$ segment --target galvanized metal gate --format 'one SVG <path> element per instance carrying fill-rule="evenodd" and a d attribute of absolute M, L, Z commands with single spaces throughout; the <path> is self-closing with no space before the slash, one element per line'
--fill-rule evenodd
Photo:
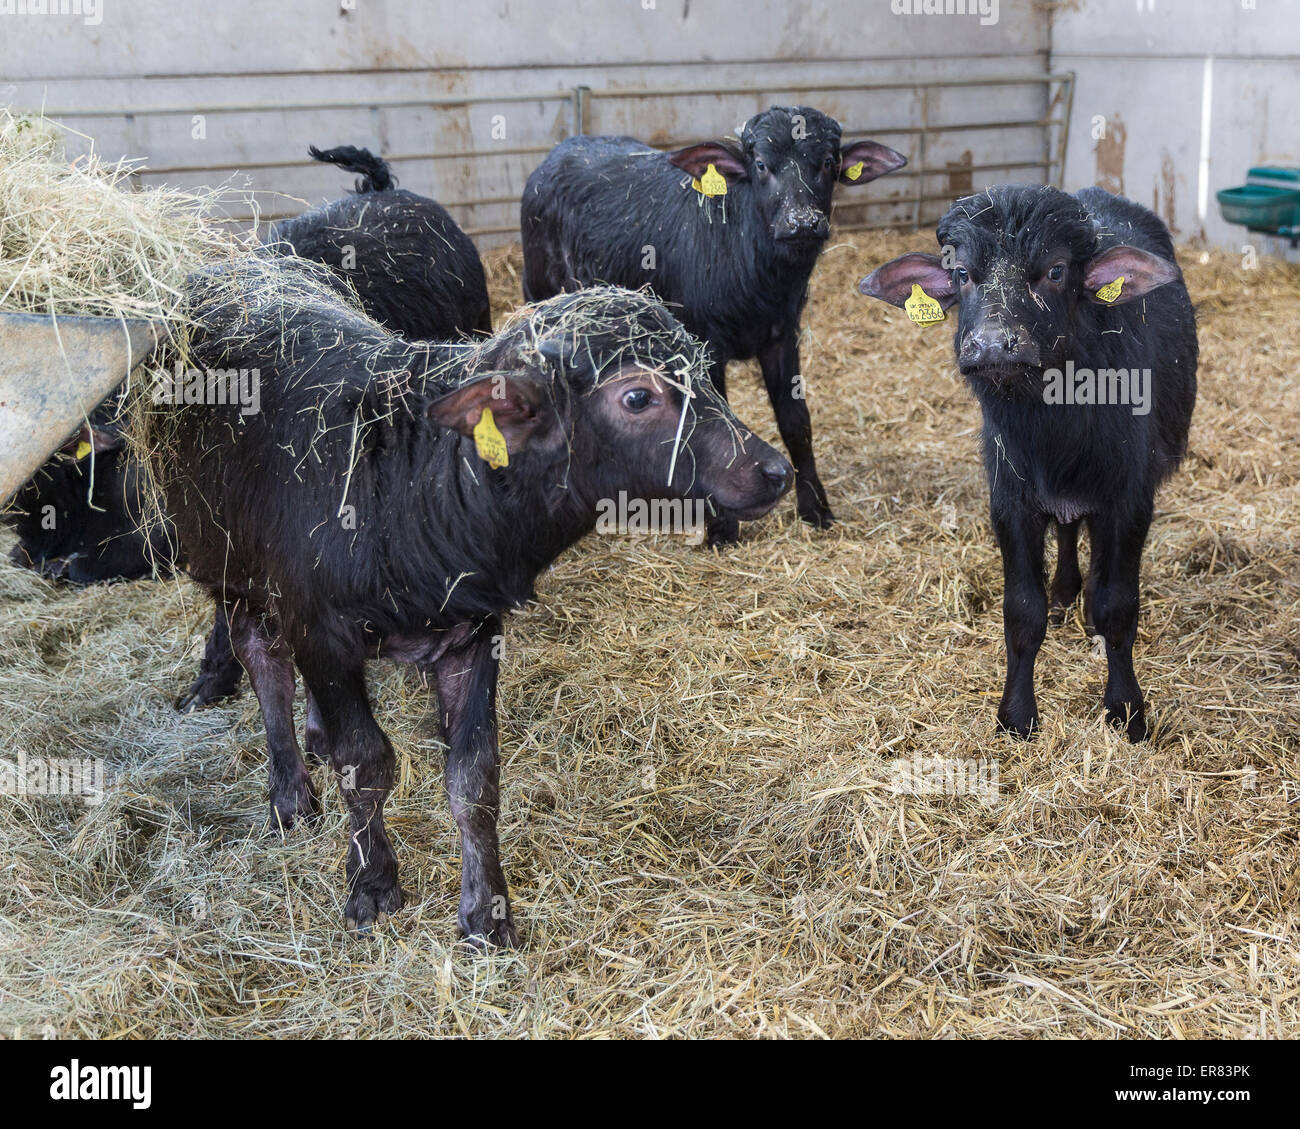
<path fill-rule="evenodd" d="M 552 137 L 542 144 L 479 147 L 450 152 L 394 151 L 384 145 L 386 115 L 406 111 L 464 111 L 470 106 L 556 105 L 567 135 L 602 132 L 602 110 L 618 104 L 623 120 L 640 116 L 625 109 L 663 99 L 726 99 L 729 105 L 753 99 L 752 113 L 776 96 L 905 92 L 917 120 L 883 125 L 845 122 L 845 137 L 866 135 L 885 141 L 909 155 L 909 165 L 880 184 L 911 181 L 911 191 L 869 195 L 850 201 L 837 199 L 837 226 L 843 230 L 922 226 L 942 208 L 963 190 L 952 187 L 955 172 L 970 190 L 998 180 L 1032 180 L 1061 186 L 1074 90 L 1074 72 L 1039 75 L 981 76 L 954 79 L 812 84 L 768 83 L 750 87 L 599 88 L 583 85 L 555 91 L 420 98 L 297 102 L 263 102 L 117 107 L 67 107 L 44 110 L 50 118 L 79 120 L 123 119 L 129 140 L 137 120 L 153 117 L 368 110 L 374 139 L 389 162 L 478 162 L 512 156 L 541 159 L 561 137 Z M 1044 112 L 1031 116 L 953 120 L 954 114 L 935 110 L 945 93 L 1015 87 L 1044 87 Z M 976 138 L 994 131 L 1039 132 L 1039 154 L 1031 159 L 939 165 L 930 161 L 938 139 Z M 136 179 L 155 182 L 171 176 L 210 173 L 217 181 L 236 171 L 257 174 L 270 181 L 276 170 L 310 167 L 312 163 L 296 153 L 282 158 L 233 164 L 161 164 L 144 167 Z M 511 192 L 438 199 L 458 218 L 484 207 L 516 208 L 523 182 L 511 185 Z M 466 226 L 471 237 L 500 237 L 518 233 L 518 223 L 513 221 Z M 297 213 L 291 210 L 260 210 L 231 219 L 270 221 Z M 690 138 L 652 139 L 656 148 L 674 148 L 713 134 L 703 133 Z M 640 136 L 652 136 L 656 125 L 646 117 L 634 131 Z M 888 219 L 873 218 L 888 209 Z"/>

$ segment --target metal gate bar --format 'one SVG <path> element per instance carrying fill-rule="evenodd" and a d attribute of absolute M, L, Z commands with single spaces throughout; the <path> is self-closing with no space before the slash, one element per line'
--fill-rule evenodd
<path fill-rule="evenodd" d="M 568 135 L 585 133 L 598 102 L 694 97 L 740 98 L 781 93 L 856 93 L 910 89 L 921 97 L 921 125 L 872 128 L 848 133 L 917 138 L 913 166 L 891 175 L 916 180 L 917 190 L 904 198 L 878 198 L 855 201 L 852 208 L 912 205 L 912 228 L 921 225 L 923 204 L 953 199 L 951 194 L 926 193 L 926 178 L 960 173 L 1036 169 L 1061 188 L 1075 80 L 1073 71 L 1040 75 L 984 76 L 926 81 L 908 80 L 798 84 L 777 83 L 743 87 L 625 88 L 596 89 L 582 84 L 566 90 L 503 94 L 360 100 L 225 103 L 194 106 L 67 107 L 43 110 L 49 118 L 123 118 L 130 128 L 135 119 L 147 117 L 339 111 L 368 111 L 376 121 L 380 111 L 410 109 L 458 109 L 481 105 L 566 103 L 569 108 Z M 1048 109 L 1042 118 L 963 122 L 931 122 L 931 90 L 1046 85 L 1049 94 Z M 974 164 L 957 169 L 927 167 L 928 139 L 938 134 L 1043 128 L 1046 155 L 1043 160 Z M 200 165 L 178 164 L 141 168 L 141 177 L 230 171 L 267 170 L 313 167 L 311 160 L 287 158 L 279 160 Z M 446 152 L 388 153 L 389 162 L 469 160 L 507 156 L 543 156 L 553 147 L 547 144 Z M 451 210 L 515 204 L 518 195 L 488 195 L 441 202 Z M 518 233 L 518 224 L 466 227 L 470 236 Z M 899 226 L 895 223 L 839 225 L 844 230 Z M 271 221 L 296 213 L 256 212 L 259 221 Z M 698 138 L 658 143 L 657 148 L 676 148 Z M 1058 127 L 1054 154 L 1049 142 L 1052 127 Z M 248 221 L 255 215 L 230 216 L 232 222 Z"/>

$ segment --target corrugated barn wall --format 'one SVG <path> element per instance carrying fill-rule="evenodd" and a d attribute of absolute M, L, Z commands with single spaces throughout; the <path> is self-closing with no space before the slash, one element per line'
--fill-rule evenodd
<path fill-rule="evenodd" d="M 1078 74 L 1066 164 L 1066 185 L 1077 187 L 1095 182 L 1153 208 L 1166 220 L 1178 241 L 1204 237 L 1212 245 L 1237 248 L 1249 241 L 1261 251 L 1291 254 L 1286 242 L 1225 223 L 1219 213 L 1214 192 L 1243 183 L 1249 167 L 1261 165 L 1300 166 L 1300 117 L 1294 104 L 1300 71 L 1300 4 L 1294 0 L 1081 0 L 1057 5 L 1051 28 L 1051 66 Z"/>
<path fill-rule="evenodd" d="M 1239 182 L 1250 163 L 1299 163 L 1294 113 L 1282 93 L 1295 74 L 1300 24 L 1279 0 L 1164 0 L 1000 0 L 995 21 L 978 13 L 924 15 L 934 0 L 486 0 L 473 4 L 443 0 L 235 0 L 194 7 L 189 20 L 169 0 L 98 0 L 98 16 L 13 14 L 0 21 L 0 99 L 24 108 L 47 107 L 93 138 L 104 153 L 148 158 L 144 183 L 206 184 L 232 177 L 254 189 L 263 218 L 286 214 L 341 192 L 345 178 L 306 160 L 306 145 L 363 144 L 389 155 L 404 186 L 436 196 L 485 244 L 512 237 L 523 180 L 549 147 L 572 131 L 629 133 L 664 146 L 730 132 L 750 114 L 773 103 L 808 102 L 840 117 L 849 135 L 872 135 L 910 155 L 910 169 L 840 197 L 841 224 L 923 224 L 940 214 L 952 196 L 991 182 L 1059 180 L 1071 188 L 1098 181 L 1156 207 L 1180 235 L 1236 246 L 1246 234 L 1219 221 L 1212 191 Z M 48 0 L 77 8 L 92 0 Z M 1075 72 L 1077 85 L 1050 77 Z"/>

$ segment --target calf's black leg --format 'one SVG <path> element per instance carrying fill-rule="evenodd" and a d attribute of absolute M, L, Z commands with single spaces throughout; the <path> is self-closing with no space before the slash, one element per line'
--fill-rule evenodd
<path fill-rule="evenodd" d="M 739 540 L 739 521 L 733 518 L 721 515 L 715 515 L 706 520 L 707 545 L 721 547 L 737 544 Z M 727 362 L 725 358 L 717 359 L 720 355 L 716 347 L 711 344 L 710 349 L 712 357 L 709 370 L 711 382 L 722 397 L 726 398 L 726 372 Z"/>
<path fill-rule="evenodd" d="M 1132 649 L 1136 637 L 1139 611 L 1139 580 L 1141 557 L 1151 518 L 1150 503 L 1135 513 L 1097 515 L 1089 521 L 1093 563 L 1090 578 L 1093 582 L 1092 611 L 1097 633 L 1104 638 L 1108 667 L 1108 675 L 1104 701 L 1107 719 L 1135 742 L 1148 737 L 1143 698 L 1133 667 Z"/>
<path fill-rule="evenodd" d="M 758 355 L 768 395 L 775 412 L 778 428 L 796 473 L 797 510 L 802 520 L 818 528 L 829 528 L 833 520 L 824 488 L 819 478 L 813 453 L 811 423 L 801 377 L 796 328 L 773 340 Z M 800 376 L 799 388 L 795 383 Z"/>
<path fill-rule="evenodd" d="M 1063 524 L 1057 523 L 1056 533 L 1058 550 L 1056 568 L 1050 590 L 1049 621 L 1054 624 L 1062 624 L 1082 589 L 1082 580 L 1078 559 L 1078 539 L 1080 520 Z"/>
<path fill-rule="evenodd" d="M 182 712 L 188 712 L 214 703 L 237 692 L 243 671 L 232 649 L 227 613 L 219 602 L 215 612 L 213 625 L 207 640 L 199 672 L 189 690 L 176 699 L 175 707 Z"/>
<path fill-rule="evenodd" d="M 308 755 L 317 763 L 326 764 L 329 760 L 329 749 L 319 708 L 312 693 L 307 688 L 306 693 L 305 726 L 305 734 L 304 747 Z"/>
<path fill-rule="evenodd" d="M 259 703 L 267 735 L 271 825 L 283 831 L 290 828 L 297 818 L 314 816 L 319 810 L 319 802 L 299 747 L 293 722 L 293 703 L 295 691 L 295 674 L 289 651 L 283 640 L 271 632 L 260 618 L 239 605 L 233 605 L 229 612 L 230 643 L 247 673 Z M 218 618 L 225 624 L 227 615 L 223 612 Z"/>
<path fill-rule="evenodd" d="M 1029 738 L 1040 725 L 1034 690 L 1034 664 L 1047 628 L 1047 599 L 1044 581 L 1044 541 L 1047 517 L 1027 509 L 1016 507 L 1005 511 L 993 511 L 993 524 L 1003 559 L 1004 577 L 1004 632 L 1007 654 L 1007 676 L 997 718 L 998 728 L 1018 738 Z"/>
<path fill-rule="evenodd" d="M 500 619 L 493 617 L 480 624 L 464 645 L 449 650 L 429 665 L 437 687 L 442 731 L 448 747 L 445 782 L 452 813 L 462 837 L 462 882 L 458 919 L 462 934 L 474 945 L 514 946 L 519 942 L 511 914 L 507 885 L 501 865 L 497 826 L 499 799 L 498 745 L 495 702 L 498 668 L 492 641 L 501 633 Z"/>
<path fill-rule="evenodd" d="M 381 914 L 397 912 L 404 900 L 398 880 L 397 859 L 384 825 L 383 806 L 394 782 L 395 758 L 392 745 L 373 717 L 365 683 L 363 660 L 316 653 L 299 644 L 295 649 L 294 658 L 317 705 L 333 769 L 337 773 L 350 824 L 346 865 L 349 893 L 344 912 L 349 924 L 359 932 L 366 933 Z"/>

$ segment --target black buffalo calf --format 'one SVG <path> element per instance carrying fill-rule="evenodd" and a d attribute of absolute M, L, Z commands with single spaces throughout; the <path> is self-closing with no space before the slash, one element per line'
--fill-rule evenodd
<path fill-rule="evenodd" d="M 93 412 L 86 423 L 21 487 L 5 507 L 3 519 L 19 536 L 9 558 L 16 565 L 34 570 L 48 580 L 80 585 L 169 574 L 174 566 L 174 540 L 169 522 L 158 516 L 147 521 L 140 467 L 128 452 L 124 435 L 116 419 L 122 396 L 120 390 Z"/>
<path fill-rule="evenodd" d="M 398 188 L 387 163 L 364 149 L 344 145 L 330 150 L 309 149 L 314 158 L 359 174 L 356 194 L 319 206 L 274 227 L 270 236 L 269 252 L 294 254 L 324 264 L 353 288 L 365 312 L 408 339 L 450 340 L 491 331 L 489 303 L 483 267 L 472 242 L 436 201 Z M 174 540 L 166 517 L 156 516 L 143 529 L 140 472 L 115 421 L 122 395 L 120 389 L 92 414 L 87 424 L 22 487 L 0 516 L 20 537 L 9 559 L 52 580 L 81 584 L 168 574 L 176 566 Z M 196 682 L 177 701 L 178 708 L 191 709 L 222 699 L 237 690 L 242 673 L 228 643 L 228 626 L 219 610 Z"/>
<path fill-rule="evenodd" d="M 186 404 L 150 416 L 169 502 L 191 573 L 228 613 L 233 644 L 258 696 L 268 734 L 271 816 L 283 826 L 316 810 L 317 798 L 294 730 L 295 666 L 307 686 L 307 742 L 337 772 L 350 819 L 346 916 L 361 929 L 402 905 L 396 859 L 384 826 L 383 807 L 394 778 L 394 750 L 371 713 L 364 668 L 367 658 L 388 657 L 415 665 L 437 691 L 440 733 L 447 745 L 446 787 L 462 840 L 461 930 L 480 944 L 516 941 L 497 841 L 498 756 L 495 700 L 502 612 L 529 599 L 537 574 L 596 523 L 599 509 L 622 492 L 643 499 L 709 499 L 721 513 L 752 520 L 773 507 L 793 479 L 790 464 L 741 425 L 709 382 L 703 350 L 659 304 L 640 294 L 604 287 L 522 309 L 494 336 L 470 347 L 411 343 L 387 333 L 296 267 L 269 279 L 265 262 L 196 279 L 193 311 L 204 329 L 197 347 L 201 362 L 215 368 L 259 368 L 262 411 L 244 418 L 225 407 Z"/>
<path fill-rule="evenodd" d="M 300 257 L 325 264 L 354 287 L 364 310 L 391 331 L 410 340 L 449 340 L 473 333 L 491 333 L 490 309 L 484 269 L 473 243 L 442 206 L 430 198 L 398 188 L 388 164 L 365 149 L 342 145 L 325 151 L 309 147 L 312 158 L 358 173 L 356 193 L 324 204 L 274 226 L 269 241 L 273 248 L 287 248 Z"/>
<path fill-rule="evenodd" d="M 316 207 L 273 227 L 268 244 L 272 252 L 289 253 L 328 266 L 334 275 L 352 287 L 363 311 L 390 330 L 409 340 L 454 340 L 491 332 L 490 307 L 483 267 L 474 245 L 444 209 L 432 199 L 398 188 L 387 163 L 367 150 L 349 145 L 322 151 L 310 146 L 311 157 L 358 174 L 355 194 Z M 230 646 L 229 627 L 219 606 L 195 682 L 177 700 L 177 709 L 189 710 L 205 706 L 235 693 L 243 672 Z"/>
<path fill-rule="evenodd" d="M 782 438 L 796 470 L 798 510 L 803 520 L 824 529 L 833 518 L 816 467 L 798 348 L 801 315 L 812 270 L 828 237 L 832 194 L 836 184 L 862 185 L 905 164 L 905 157 L 874 141 L 862 140 L 842 146 L 840 123 L 811 107 L 774 107 L 748 120 L 736 143 L 721 139 L 663 154 L 632 138 L 579 136 L 560 143 L 527 180 L 521 210 L 525 297 L 531 300 L 602 282 L 637 288 L 648 285 L 709 348 L 713 384 L 725 396 L 726 363 L 757 357 Z M 711 543 L 735 541 L 739 533 L 735 520 L 722 515 L 709 524 Z"/>
<path fill-rule="evenodd" d="M 882 266 L 860 283 L 861 292 L 904 308 L 921 324 L 942 319 L 941 311 L 957 303 L 956 362 L 982 407 L 984 460 L 991 493 L 991 518 L 1004 563 L 1004 618 L 1008 668 L 997 724 L 1016 736 L 1027 736 L 1039 725 L 1032 670 L 1050 615 L 1044 580 L 1044 538 L 1049 521 L 1057 526 L 1058 558 L 1050 609 L 1059 617 L 1074 602 L 1083 584 L 1076 555 L 1079 525 L 1086 522 L 1091 548 L 1084 617 L 1105 642 L 1109 670 L 1104 699 L 1107 717 L 1136 741 L 1148 735 L 1144 704 L 1131 653 L 1138 625 L 1140 564 L 1157 488 L 1184 456 L 1195 398 L 1198 349 L 1194 313 L 1166 226 L 1148 209 L 1094 187 L 1072 195 L 1044 186 L 1002 186 L 959 200 L 937 225 L 943 256 L 911 253 Z"/>

